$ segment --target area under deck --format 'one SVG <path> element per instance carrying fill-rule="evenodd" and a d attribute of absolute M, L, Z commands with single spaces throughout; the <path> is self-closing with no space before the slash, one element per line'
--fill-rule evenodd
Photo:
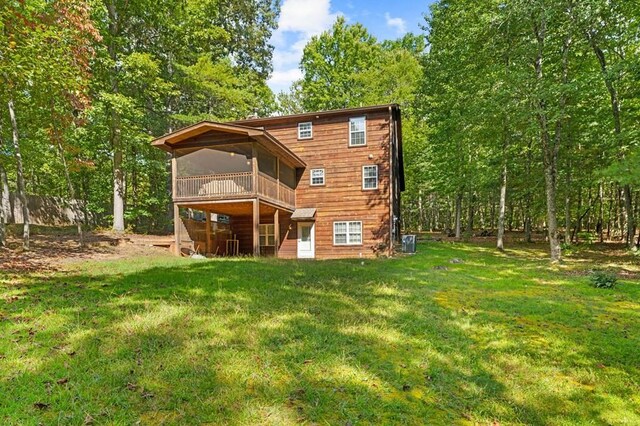
<path fill-rule="evenodd" d="M 282 219 L 289 221 L 294 208 L 284 207 L 278 203 L 258 198 L 229 200 L 180 202 L 174 203 L 174 211 L 175 217 L 180 217 L 180 207 L 204 212 L 204 220 L 183 219 L 175 222 L 174 230 L 176 253 L 187 247 L 202 254 L 220 256 L 249 255 L 271 255 L 278 256 L 278 252 L 281 242 L 280 224 Z M 228 223 L 211 221 L 211 213 L 225 216 L 229 218 Z"/>

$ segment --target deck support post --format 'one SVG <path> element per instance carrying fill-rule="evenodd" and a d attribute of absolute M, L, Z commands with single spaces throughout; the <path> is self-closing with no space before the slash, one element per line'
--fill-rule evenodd
<path fill-rule="evenodd" d="M 275 208 L 274 217 L 274 244 L 275 242 L 274 251 L 275 257 L 277 258 L 278 256 L 280 240 L 279 214 L 279 210 Z"/>
<path fill-rule="evenodd" d="M 173 204 L 174 212 L 174 249 L 177 256 L 181 256 L 181 228 L 179 206 L 175 203 Z"/>
<path fill-rule="evenodd" d="M 206 253 L 204 254 L 208 254 L 212 252 L 211 245 L 211 212 L 207 210 L 205 210 L 206 220 L 206 243 L 205 245 L 206 249 Z"/>
<path fill-rule="evenodd" d="M 257 198 L 253 200 L 253 246 L 254 256 L 260 256 L 260 249 L 259 232 L 260 214 L 259 203 L 259 199 Z"/>

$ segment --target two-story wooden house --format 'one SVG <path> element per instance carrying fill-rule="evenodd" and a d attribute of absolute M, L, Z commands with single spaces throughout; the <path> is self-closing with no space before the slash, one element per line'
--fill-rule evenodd
<path fill-rule="evenodd" d="M 318 258 L 367 257 L 392 254 L 394 245 L 400 238 L 400 194 L 404 189 L 404 178 L 400 108 L 395 104 L 253 119 L 225 123 L 201 122 L 153 140 L 153 145 L 171 154 L 173 191 L 175 247 L 178 252 L 187 244 L 197 247 L 200 252 L 222 255 L 243 254 L 269 254 L 285 258 Z M 193 217 L 193 211 L 201 211 L 200 219 Z"/>

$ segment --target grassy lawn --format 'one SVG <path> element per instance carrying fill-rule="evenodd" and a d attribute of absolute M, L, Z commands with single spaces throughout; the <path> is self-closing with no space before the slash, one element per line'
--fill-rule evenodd
<path fill-rule="evenodd" d="M 606 260 L 583 260 L 577 253 L 567 267 L 551 268 L 539 248 L 512 250 L 500 255 L 488 247 L 442 243 L 421 244 L 417 255 L 398 259 L 307 262 L 255 259 L 199 261 L 160 256 L 72 264 L 67 272 L 0 277 L 0 423 L 5 424 L 161 424 L 476 424 L 640 424 L 640 282 L 624 278 L 614 290 L 591 289 L 582 270 Z M 455 257 L 465 263 L 449 263 Z"/>

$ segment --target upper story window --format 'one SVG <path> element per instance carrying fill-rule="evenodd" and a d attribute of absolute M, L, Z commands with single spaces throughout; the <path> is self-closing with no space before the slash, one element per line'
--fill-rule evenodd
<path fill-rule="evenodd" d="M 301 122 L 303 123 L 298 123 L 298 139 L 311 139 L 313 135 L 312 134 L 312 122 Z"/>
<path fill-rule="evenodd" d="M 311 169 L 310 176 L 310 184 L 313 186 L 325 185 L 325 170 L 323 169 Z"/>
<path fill-rule="evenodd" d="M 362 188 L 366 190 L 377 189 L 378 187 L 378 165 L 367 165 L 363 166 L 362 173 L 363 178 L 362 183 Z"/>
<path fill-rule="evenodd" d="M 366 145 L 366 117 L 356 117 L 350 119 L 349 146 L 362 146 Z"/>

